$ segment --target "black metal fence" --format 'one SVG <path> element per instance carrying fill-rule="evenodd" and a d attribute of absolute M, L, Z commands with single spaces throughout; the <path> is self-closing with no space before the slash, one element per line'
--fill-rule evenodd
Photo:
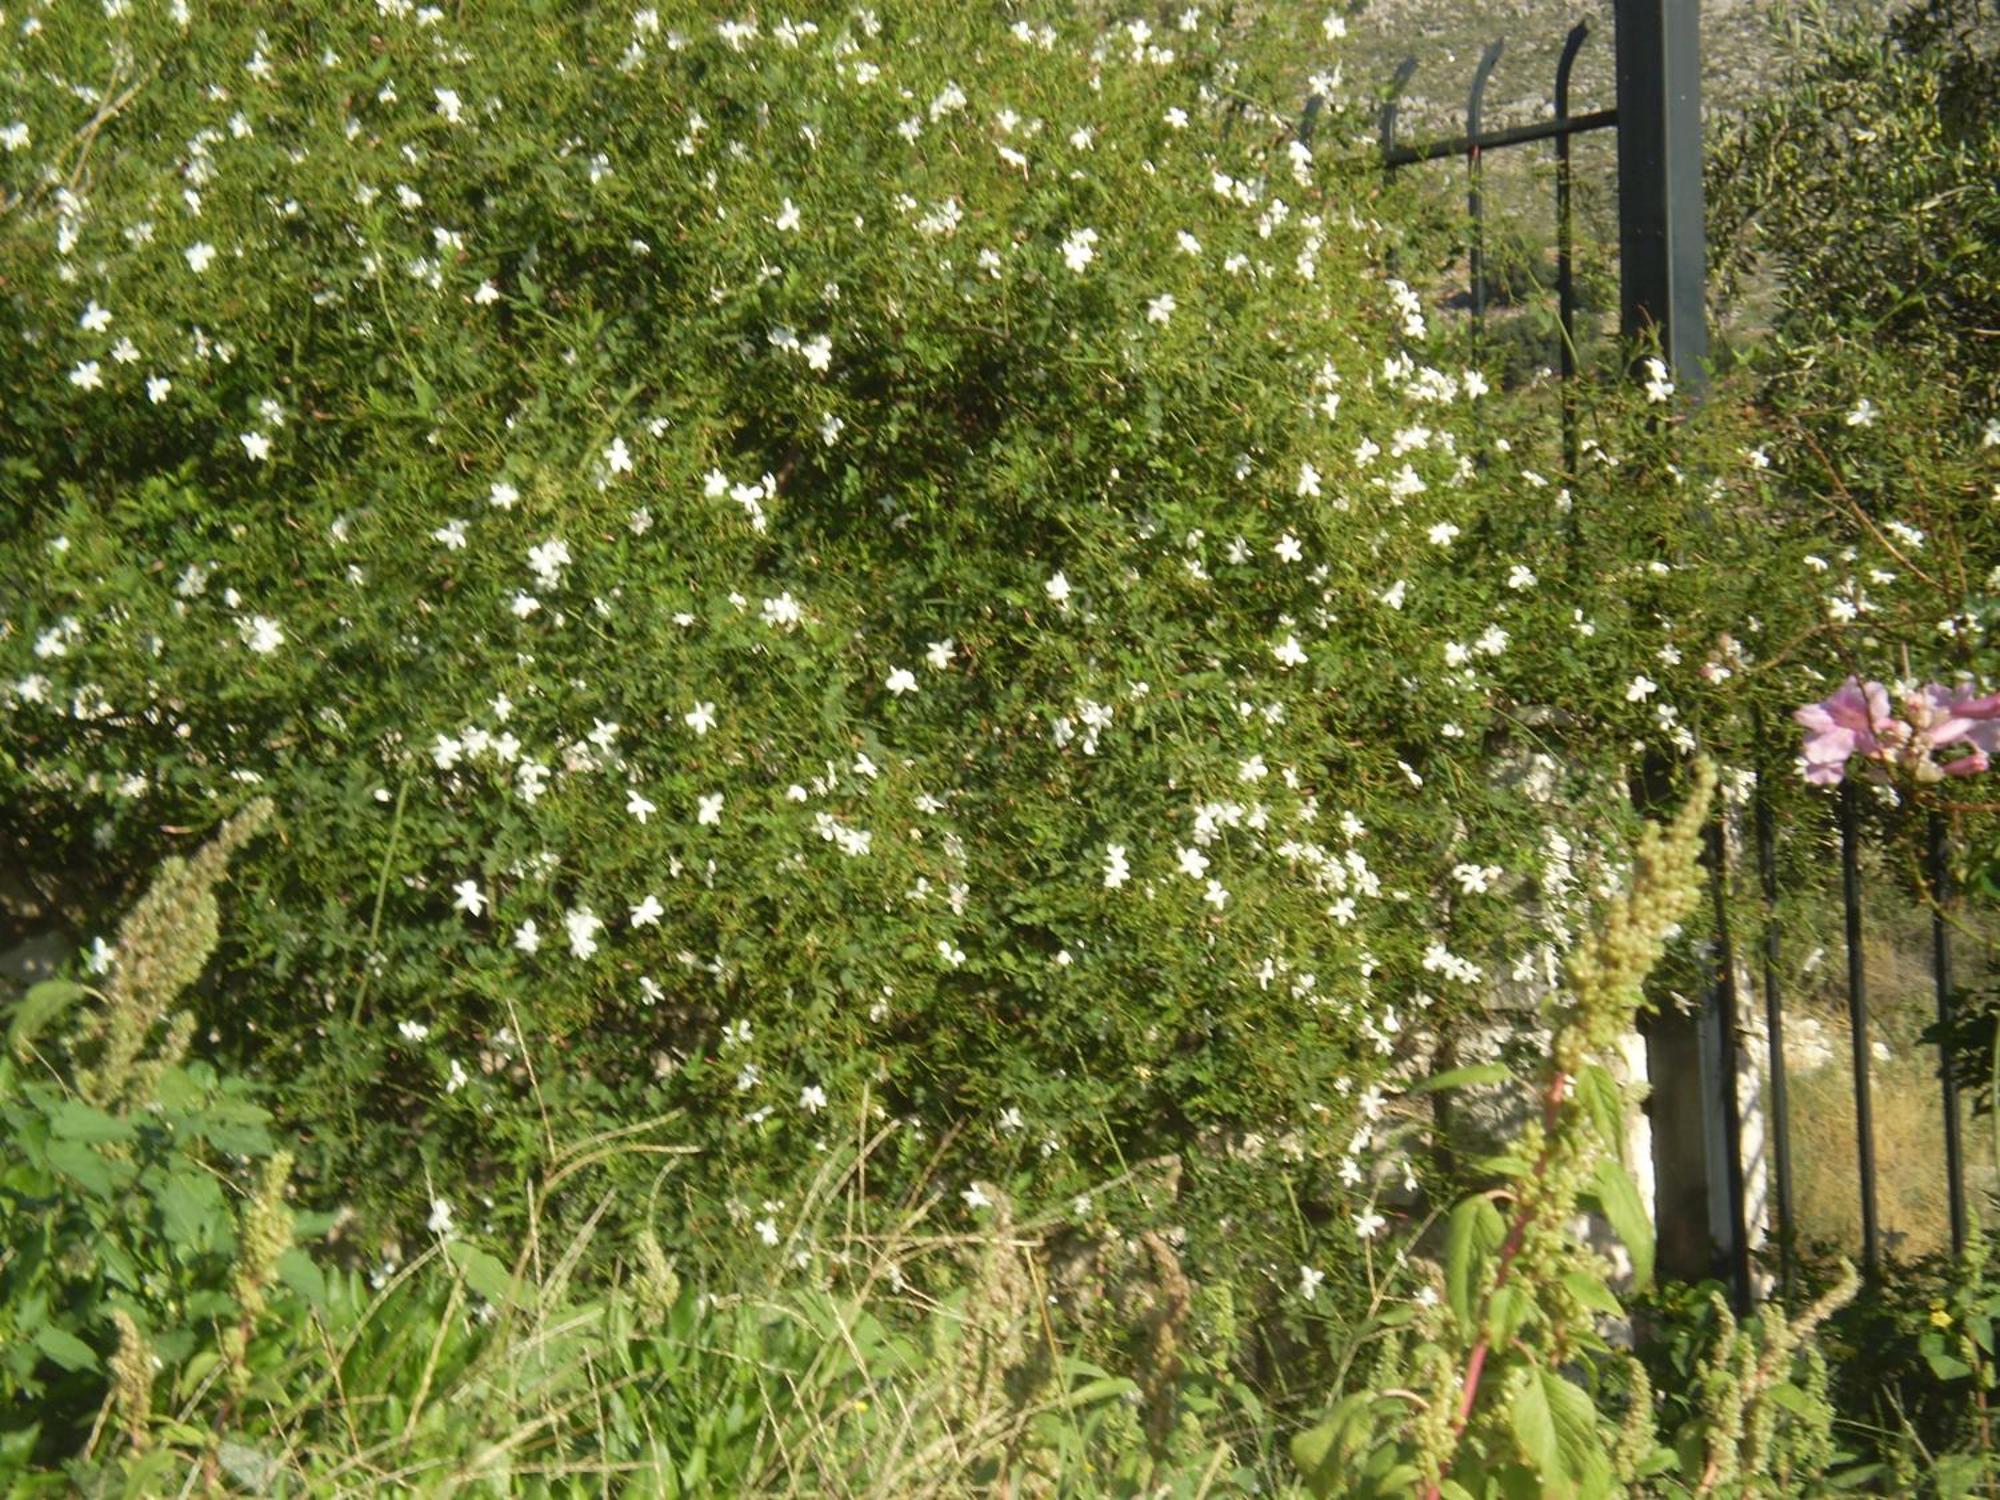
<path fill-rule="evenodd" d="M 1571 111 L 1571 72 L 1591 30 L 1580 22 L 1567 35 L 1555 70 L 1552 118 L 1533 124 L 1483 132 L 1485 93 L 1504 46 L 1496 40 L 1482 52 L 1467 97 L 1464 134 L 1415 145 L 1398 139 L 1401 97 L 1419 67 L 1413 56 L 1396 69 L 1379 114 L 1379 166 L 1391 172 L 1420 163 L 1461 159 L 1466 163 L 1471 315 L 1476 338 L 1487 311 L 1486 216 L 1482 158 L 1489 151 L 1553 142 L 1563 449 L 1572 472 L 1577 465 L 1575 227 L 1571 143 L 1581 133 L 1617 131 L 1621 331 L 1628 340 L 1652 340 L 1682 390 L 1698 395 L 1705 386 L 1698 0 L 1616 0 L 1616 105 L 1576 114 Z M 1720 814 L 1709 832 L 1708 862 L 1715 917 L 1713 977 L 1697 1016 L 1655 1018 L 1648 1033 L 1660 1202 L 1696 1207 L 1699 1225 L 1669 1224 L 1663 1207 L 1659 1264 L 1666 1275 L 1725 1279 L 1741 1310 L 1755 1297 L 1739 1088 L 1750 1045 L 1740 1014 L 1739 982 L 1761 983 L 1769 1092 L 1763 1103 L 1773 1269 L 1782 1295 L 1791 1295 L 1799 1258 L 1779 926 L 1779 838 L 1764 768 L 1748 808 L 1743 877 L 1753 866 L 1761 915 L 1756 979 L 1739 960 L 1730 923 L 1732 875 L 1727 825 Z M 1852 780 L 1839 788 L 1825 835 L 1838 839 L 1863 1264 L 1871 1274 L 1880 1268 L 1883 1247 L 1875 1154 L 1860 822 Z M 1948 839 L 1943 816 L 1931 814 L 1924 828 L 1923 893 L 1931 908 L 1930 966 L 1936 1006 L 1946 1194 L 1953 1251 L 1966 1244 L 1967 1210 L 1960 1104 L 1945 1047 L 1955 1028 Z M 1308 142 L 1319 108 L 1312 100 L 1299 129 Z M 1792 741 L 1773 757 L 1788 765 Z M 1672 1066 L 1689 1057 L 1699 1064 L 1691 1071 Z"/>

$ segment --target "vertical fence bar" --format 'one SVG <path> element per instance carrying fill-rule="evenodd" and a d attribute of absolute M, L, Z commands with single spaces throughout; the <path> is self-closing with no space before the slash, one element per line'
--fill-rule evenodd
<path fill-rule="evenodd" d="M 1955 1018 L 1954 981 L 1946 907 L 1951 895 L 1947 833 L 1944 815 L 1934 811 L 1928 817 L 1927 859 L 1932 901 L 1932 958 L 1938 1020 L 1942 1106 L 1944 1113 L 1946 1168 L 1951 1235 L 1954 1254 L 1964 1252 L 1967 1225 L 1960 1115 L 1955 1076 L 1951 1065 L 1949 1043 Z"/>
<path fill-rule="evenodd" d="M 1380 148 L 1385 158 L 1390 157 L 1396 144 L 1396 129 L 1401 96 L 1418 67 L 1418 60 L 1412 55 L 1405 58 L 1398 66 L 1392 77 L 1387 96 L 1382 104 L 1378 119 Z M 1397 169 L 1392 161 L 1384 169 L 1391 174 Z"/>
<path fill-rule="evenodd" d="M 1771 1097 L 1770 1121 L 1781 1297 L 1788 1302 L 1792 1289 L 1795 1242 L 1792 1169 L 1789 1134 L 1789 1109 L 1783 1017 L 1778 975 L 1779 939 L 1777 917 L 1776 821 L 1765 784 L 1765 774 L 1759 772 L 1754 802 L 1756 854 L 1764 904 L 1762 971 L 1768 1043 Z"/>
<path fill-rule="evenodd" d="M 1572 198 L 1572 147 L 1569 133 L 1556 136 L 1556 206 L 1558 241 L 1557 273 L 1560 329 L 1561 417 L 1566 470 L 1573 476 L 1579 467 L 1580 455 L 1576 400 L 1573 382 L 1576 372 L 1575 322 L 1577 309 L 1574 279 L 1574 240 Z M 1570 78 L 1575 59 L 1590 31 L 1586 22 L 1580 22 L 1568 33 L 1557 69 L 1554 92 L 1555 120 L 1560 124 L 1568 122 Z"/>
<path fill-rule="evenodd" d="M 1871 1276 L 1879 1270 L 1880 1253 L 1872 1124 L 1871 1067 L 1862 926 L 1862 914 L 1858 860 L 1858 816 L 1852 778 L 1841 782 L 1837 815 L 1840 835 L 1858 1163 L 1864 1266 Z"/>
<path fill-rule="evenodd" d="M 1707 1008 L 1709 1061 L 1714 1077 L 1709 1091 L 1709 1108 L 1718 1121 L 1722 1161 L 1719 1186 L 1725 1198 L 1716 1214 L 1715 1248 L 1726 1269 L 1738 1315 L 1748 1312 L 1751 1296 L 1742 1154 L 1742 1126 L 1739 1096 L 1738 1026 L 1735 960 L 1728 917 L 1727 852 L 1723 815 L 1720 811 L 1704 830 L 1717 944 L 1713 1005 Z"/>
<path fill-rule="evenodd" d="M 1706 388 L 1705 266 L 1698 0 L 1614 0 L 1622 334 L 1630 340 L 1654 335 L 1681 391 L 1692 396 Z"/>
<path fill-rule="evenodd" d="M 1482 57 L 1469 93 L 1467 111 L 1468 211 L 1471 223 L 1470 268 L 1471 310 L 1475 345 L 1482 335 L 1486 301 L 1482 182 L 1483 172 L 1481 147 L 1479 143 L 1483 98 L 1491 73 L 1501 54 L 1504 43 L 1497 39 L 1487 47 Z"/>
<path fill-rule="evenodd" d="M 1316 93 L 1308 96 L 1297 132 L 1297 139 L 1303 146 L 1310 147 L 1316 127 L 1317 121 L 1324 102 L 1321 96 Z"/>

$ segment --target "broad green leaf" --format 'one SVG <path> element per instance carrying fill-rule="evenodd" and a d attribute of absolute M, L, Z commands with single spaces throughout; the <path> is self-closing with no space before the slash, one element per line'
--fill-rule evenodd
<path fill-rule="evenodd" d="M 1623 1092 L 1609 1071 L 1600 1064 L 1588 1064 L 1577 1076 L 1575 1083 L 1578 1097 L 1589 1117 L 1601 1142 L 1622 1162 L 1625 1142 Z"/>
<path fill-rule="evenodd" d="M 1532 1370 L 1514 1397 L 1510 1413 L 1510 1426 L 1521 1452 L 1545 1482 L 1552 1482 L 1563 1472 L 1555 1422 L 1540 1370 Z"/>
<path fill-rule="evenodd" d="M 319 1267 L 305 1251 L 294 1245 L 280 1256 L 276 1267 L 279 1276 L 288 1287 L 316 1307 L 324 1307 L 327 1299 L 327 1288 L 324 1276 Z"/>
<path fill-rule="evenodd" d="M 88 1144 L 73 1140 L 51 1141 L 47 1153 L 49 1165 L 73 1179 L 88 1191 L 99 1198 L 110 1198 L 114 1185 L 114 1178 L 109 1165 L 96 1149 Z"/>
<path fill-rule="evenodd" d="M 46 1325 L 35 1334 L 35 1346 L 53 1362 L 65 1370 L 73 1372 L 98 1369 L 98 1357 L 90 1347 L 74 1335 L 53 1325 Z"/>
<path fill-rule="evenodd" d="M 1500 1247 L 1506 1235 L 1505 1223 L 1492 1201 L 1482 1195 L 1464 1199 L 1453 1211 L 1447 1227 L 1445 1264 L 1447 1293 L 1450 1306 L 1461 1327 L 1469 1327 L 1473 1317 L 1472 1301 L 1483 1261 Z"/>
<path fill-rule="evenodd" d="M 76 1002 L 90 993 L 86 986 L 65 980 L 46 980 L 30 987 L 14 1008 L 8 1031 L 9 1049 L 18 1056 L 26 1053 L 44 1028 Z"/>
<path fill-rule="evenodd" d="M 1636 1188 L 1624 1167 L 1612 1159 L 1599 1157 L 1593 1178 L 1598 1205 L 1608 1223 L 1624 1245 L 1632 1262 L 1635 1289 L 1644 1290 L 1652 1283 L 1655 1247 L 1651 1225 Z"/>
<path fill-rule="evenodd" d="M 123 1141 L 132 1138 L 136 1128 L 130 1121 L 113 1116 L 78 1099 L 63 1100 L 52 1113 L 50 1119 L 51 1132 L 56 1138 L 89 1143 Z"/>
<path fill-rule="evenodd" d="M 516 1283 L 506 1267 L 492 1254 L 468 1242 L 455 1240 L 449 1245 L 448 1254 L 471 1290 L 497 1307 L 504 1307 L 516 1299 Z"/>
<path fill-rule="evenodd" d="M 1538 1310 L 1534 1297 L 1526 1287 L 1516 1282 L 1497 1289 L 1488 1304 L 1485 1330 L 1496 1351 L 1503 1350 L 1511 1344 L 1521 1327 L 1535 1320 Z"/>
<path fill-rule="evenodd" d="M 1573 1271 L 1562 1274 L 1563 1285 L 1580 1304 L 1589 1310 L 1615 1317 L 1624 1316 L 1625 1308 L 1600 1278 L 1584 1272 Z"/>
<path fill-rule="evenodd" d="M 1412 1096 L 1452 1089 L 1507 1082 L 1513 1078 L 1512 1070 L 1502 1063 L 1494 1062 L 1457 1067 L 1425 1078 L 1411 1085 L 1406 1092 Z"/>

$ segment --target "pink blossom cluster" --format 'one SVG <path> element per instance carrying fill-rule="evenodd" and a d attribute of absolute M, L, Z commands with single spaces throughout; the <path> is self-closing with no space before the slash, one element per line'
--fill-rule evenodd
<path fill-rule="evenodd" d="M 1904 773 L 1919 782 L 1936 782 L 1948 776 L 1969 776 L 1988 770 L 1992 757 L 2000 754 L 2000 692 L 1977 697 L 1968 689 L 1949 689 L 1935 683 L 1901 693 L 1900 709 L 1892 708 L 1891 692 L 1881 684 L 1850 677 L 1829 698 L 1797 709 L 1793 717 L 1807 729 L 1803 749 L 1806 780 L 1822 786 L 1840 783 L 1851 756 Z M 1953 751 L 1949 759 L 1937 758 L 1945 751 Z"/>

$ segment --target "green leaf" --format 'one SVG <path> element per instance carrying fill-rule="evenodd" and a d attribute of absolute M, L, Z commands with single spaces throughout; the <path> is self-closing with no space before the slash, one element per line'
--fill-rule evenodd
<path fill-rule="evenodd" d="M 107 1198 L 113 1193 L 114 1181 L 109 1165 L 94 1147 L 85 1143 L 71 1140 L 50 1142 L 47 1153 L 48 1163 L 54 1169 L 67 1175 L 96 1197 Z"/>
<path fill-rule="evenodd" d="M 505 1266 L 492 1254 L 468 1242 L 455 1240 L 448 1246 L 448 1255 L 472 1291 L 497 1307 L 505 1307 L 515 1300 L 516 1286 L 514 1279 Z"/>
<path fill-rule="evenodd" d="M 66 1371 L 74 1372 L 98 1369 L 98 1357 L 90 1347 L 74 1335 L 60 1328 L 50 1325 L 42 1327 L 35 1335 L 35 1346 L 49 1359 Z"/>
<path fill-rule="evenodd" d="M 1513 1079 L 1513 1071 L 1501 1062 L 1460 1066 L 1425 1078 L 1410 1086 L 1406 1091 L 1409 1097 L 1456 1088 L 1462 1088 L 1506 1082 Z"/>
<path fill-rule="evenodd" d="M 1472 1299 L 1479 1266 L 1504 1243 L 1506 1225 L 1491 1200 L 1482 1195 L 1463 1200 L 1453 1211 L 1447 1226 L 1445 1265 L 1447 1293 L 1451 1308 L 1461 1327 L 1469 1327 L 1473 1317 Z"/>
<path fill-rule="evenodd" d="M 1535 1319 L 1538 1309 L 1534 1297 L 1524 1286 L 1514 1283 L 1495 1290 L 1487 1309 L 1486 1332 L 1495 1350 L 1503 1350 L 1512 1343 L 1521 1327 Z"/>
<path fill-rule="evenodd" d="M 24 1055 L 44 1028 L 77 1001 L 90 993 L 86 986 L 67 980 L 47 980 L 31 986 L 14 1008 L 8 1031 L 9 1049 L 18 1056 Z"/>
<path fill-rule="evenodd" d="M 1564 1273 L 1561 1279 L 1564 1286 L 1579 1304 L 1590 1310 L 1615 1317 L 1623 1317 L 1625 1310 L 1618 1299 L 1600 1279 L 1587 1273 L 1573 1271 Z"/>
<path fill-rule="evenodd" d="M 294 1246 L 280 1256 L 276 1265 L 278 1275 L 287 1286 L 314 1306 L 322 1308 L 326 1305 L 327 1289 L 323 1273 L 309 1255 L 301 1248 Z"/>
<path fill-rule="evenodd" d="M 118 1118 L 76 1099 L 66 1099 L 50 1115 L 50 1130 L 56 1138 L 88 1143 L 98 1143 L 129 1140 L 135 1133 L 136 1128 L 129 1120 Z"/>
<path fill-rule="evenodd" d="M 1624 1245 L 1632 1262 L 1635 1289 L 1644 1290 L 1652 1283 L 1655 1249 L 1652 1228 L 1637 1190 L 1625 1168 L 1617 1161 L 1599 1157 L 1593 1175 L 1596 1199 L 1605 1219 Z"/>
<path fill-rule="evenodd" d="M 1601 1141 L 1622 1162 L 1624 1158 L 1625 1131 L 1623 1092 L 1609 1071 L 1600 1064 L 1589 1064 L 1576 1077 L 1576 1092 Z"/>
<path fill-rule="evenodd" d="M 1561 1472 L 1561 1457 L 1555 1421 L 1540 1370 L 1531 1370 L 1527 1379 L 1515 1395 L 1510 1412 L 1510 1425 L 1521 1452 L 1545 1481 L 1552 1480 Z"/>

